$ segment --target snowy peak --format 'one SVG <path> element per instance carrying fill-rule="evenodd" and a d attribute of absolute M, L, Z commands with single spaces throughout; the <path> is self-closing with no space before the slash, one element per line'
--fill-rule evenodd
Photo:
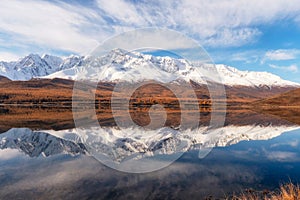
<path fill-rule="evenodd" d="M 59 57 L 46 54 L 45 53 L 42 57 L 42 59 L 46 62 L 48 66 L 51 66 L 56 69 L 60 67 L 59 66 L 63 63 L 63 59 Z"/>
<path fill-rule="evenodd" d="M 299 87 L 300 85 L 297 83 L 281 79 L 279 76 L 266 72 L 243 71 L 241 71 L 233 67 L 228 66 L 221 64 L 217 64 L 216 67 L 219 74 L 223 80 L 223 84 L 228 85 L 235 85 L 250 86 L 254 86 L 258 87 L 263 86 L 292 86 Z"/>
<path fill-rule="evenodd" d="M 29 55 L 16 61 L 12 62 L 0 62 L 0 75 L 4 76 L 12 80 L 29 80 L 33 78 L 38 78 L 49 75 L 61 70 L 70 68 L 75 66 L 84 58 L 79 56 L 71 56 L 64 59 L 56 56 L 45 54 L 41 57 L 37 54 L 29 54 Z"/>
<path fill-rule="evenodd" d="M 266 72 L 262 72 L 242 71 L 232 67 L 220 64 L 216 65 L 216 69 L 212 64 L 201 64 L 191 63 L 186 60 L 167 57 L 155 56 L 138 52 L 131 52 L 121 49 L 113 49 L 105 55 L 100 57 L 84 56 L 80 56 L 72 55 L 66 58 L 62 58 L 45 54 L 41 57 L 36 54 L 31 54 L 16 62 L 0 62 L 0 75 L 5 76 L 12 80 L 29 80 L 33 78 L 57 78 L 77 80 L 84 74 L 84 78 L 93 81 L 108 81 L 112 82 L 125 81 L 136 82 L 150 79 L 163 82 L 171 82 L 180 79 L 187 81 L 192 80 L 201 84 L 206 83 L 197 71 L 204 72 L 207 81 L 210 77 L 214 77 L 216 73 L 219 74 L 220 79 L 213 81 L 231 86 L 239 85 L 242 86 L 259 87 L 266 86 L 270 87 L 274 86 L 281 87 L 300 87 L 300 84 L 281 79 L 279 76 Z"/>
<path fill-rule="evenodd" d="M 80 66 L 84 64 L 84 59 L 86 58 L 82 56 L 72 55 L 64 59 L 62 63 L 60 64 L 59 69 L 59 70 L 63 70 L 71 68 L 75 66 Z"/>
<path fill-rule="evenodd" d="M 154 80 L 162 82 L 172 82 L 180 79 L 187 81 L 192 80 L 201 84 L 205 84 L 204 78 L 209 81 L 211 77 L 216 77 L 215 74 L 219 74 L 220 79 L 212 79 L 213 81 L 227 85 L 232 86 L 238 85 L 242 86 L 261 87 L 265 86 L 270 87 L 274 86 L 281 87 L 299 87 L 299 84 L 289 81 L 284 80 L 277 76 L 266 72 L 259 72 L 241 71 L 233 67 L 222 65 L 216 65 L 216 69 L 212 64 L 202 64 L 190 63 L 186 60 L 182 59 L 177 59 L 169 57 L 162 57 L 139 53 L 140 52 L 130 52 L 120 49 L 115 49 L 100 57 L 92 57 L 85 59 L 86 67 L 84 64 L 75 66 L 75 67 L 57 72 L 45 77 L 48 78 L 66 78 L 75 80 L 82 79 L 92 80 L 96 81 L 101 80 L 101 81 L 118 82 L 124 81 L 131 82 L 137 82 L 145 80 Z M 195 71 L 205 72 L 203 77 Z"/>

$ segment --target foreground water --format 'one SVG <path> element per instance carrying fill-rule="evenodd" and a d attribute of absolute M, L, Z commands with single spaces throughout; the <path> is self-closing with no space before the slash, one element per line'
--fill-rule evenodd
<path fill-rule="evenodd" d="M 250 188 L 257 190 L 273 189 L 278 187 L 280 183 L 291 182 L 300 183 L 300 127 L 296 124 L 270 116 L 262 116 L 251 112 L 247 113 L 243 112 L 248 118 L 235 116 L 228 119 L 231 119 L 211 137 L 205 139 L 197 135 L 192 139 L 197 141 L 188 146 L 182 156 L 170 165 L 157 171 L 139 174 L 120 172 L 102 164 L 97 157 L 84 142 L 76 139 L 75 129 L 61 130 L 33 130 L 26 128 L 14 128 L 3 131 L 0 135 L 0 199 L 134 199 L 202 199 L 210 196 L 219 197 L 229 196 L 234 193 L 238 193 Z M 156 137 L 157 141 L 163 138 L 165 143 L 160 143 L 154 147 L 148 147 L 147 151 L 153 151 L 165 152 L 166 156 L 174 154 L 178 149 L 170 150 L 170 146 L 162 145 L 168 144 L 164 138 Z M 114 157 L 110 157 L 113 161 L 120 162 L 125 154 L 123 146 L 112 147 L 115 151 Z M 206 156 L 199 157 L 199 146 L 195 145 L 201 142 L 200 147 L 213 147 Z M 105 129 L 112 132 L 117 129 L 108 125 Z M 98 151 L 109 156 L 105 147 Z M 104 138 L 100 136 L 102 144 L 106 144 Z M 162 151 L 168 147 L 170 151 Z M 147 145 L 148 140 L 143 142 Z"/>

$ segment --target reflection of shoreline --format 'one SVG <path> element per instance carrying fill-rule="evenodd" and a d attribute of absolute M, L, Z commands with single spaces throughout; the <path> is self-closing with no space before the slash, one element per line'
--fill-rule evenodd
<path fill-rule="evenodd" d="M 11 128 L 26 127 L 30 128 L 34 130 L 41 129 L 52 129 L 57 130 L 70 129 L 75 127 L 73 117 L 72 109 L 67 107 L 57 108 L 39 107 L 25 106 L 21 107 L 17 106 L 0 106 L 0 132 L 3 132 Z M 254 124 L 263 126 L 267 126 L 271 124 L 276 125 L 289 125 L 300 124 L 300 123 L 292 123 L 294 118 L 297 117 L 294 112 L 287 112 L 282 119 L 280 117 L 258 113 L 252 111 L 247 109 L 240 110 L 236 109 L 226 110 L 226 115 L 225 126 L 232 125 L 240 126 L 243 125 L 252 125 Z M 193 116 L 198 112 L 184 111 L 180 111 L 172 109 L 166 109 L 168 114 L 167 121 L 165 125 L 171 127 L 177 127 L 181 121 L 181 113 L 186 112 L 183 116 L 186 116 L 186 122 L 190 121 L 188 115 Z M 97 109 L 96 111 L 99 124 L 104 127 L 109 126 L 116 126 L 116 123 L 110 109 Z M 149 108 L 145 109 L 135 110 L 130 110 L 130 115 L 133 121 L 141 126 L 149 124 Z M 209 109 L 205 108 L 200 110 L 199 126 L 208 126 L 211 119 L 211 113 Z M 75 114 L 84 118 L 90 118 L 90 111 L 89 109 L 82 111 L 84 109 L 80 109 L 80 112 Z M 124 121 L 129 121 L 121 111 L 116 114 Z M 220 111 L 220 115 L 225 113 L 221 110 L 216 112 L 217 115 Z"/>

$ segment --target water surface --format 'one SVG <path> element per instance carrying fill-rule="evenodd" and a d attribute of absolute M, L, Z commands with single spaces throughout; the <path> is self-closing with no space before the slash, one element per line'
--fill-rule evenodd
<path fill-rule="evenodd" d="M 2 119 L 0 139 L 0 199 L 55 199 L 59 198 L 68 199 L 123 199 L 127 198 L 142 199 L 202 199 L 209 196 L 220 197 L 229 196 L 234 193 L 238 193 L 250 188 L 257 190 L 274 189 L 281 183 L 290 181 L 300 183 L 300 129 L 299 125 L 273 115 L 265 115 L 251 111 L 239 110 L 229 110 L 226 115 L 225 126 L 216 130 L 213 137 L 204 140 L 201 135 L 194 135 L 197 142 L 191 142 L 183 155 L 168 167 L 153 172 L 138 174 L 121 172 L 110 168 L 99 162 L 84 142 L 78 139 L 68 110 L 60 109 L 60 112 L 46 108 L 28 109 L 27 118 L 25 109 L 7 108 L 5 112 L 1 112 Z M 111 117 L 107 114 L 103 114 L 100 123 L 104 130 L 116 131 L 115 124 Z M 149 145 L 147 151 L 162 151 L 171 139 L 156 141 L 161 145 L 153 146 Z M 204 147 L 213 147 L 208 155 L 199 158 L 199 152 Z M 119 156 L 125 156 L 123 145 L 114 147 Z M 198 130 L 203 129 L 207 126 L 207 119 L 203 117 Z M 166 156 L 176 153 L 177 149 L 175 147 L 172 151 L 165 152 Z M 54 118 L 61 115 L 61 122 Z M 209 111 L 204 116 L 210 116 Z"/>

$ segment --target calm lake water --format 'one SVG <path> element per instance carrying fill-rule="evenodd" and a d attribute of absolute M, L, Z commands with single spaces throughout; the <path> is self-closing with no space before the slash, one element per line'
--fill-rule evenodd
<path fill-rule="evenodd" d="M 50 124 L 41 126 L 39 131 L 36 125 L 28 128 L 28 122 L 21 128 L 18 121 L 14 122 L 18 125 L 15 129 L 10 121 L 8 125 L 4 124 L 0 136 L 0 199 L 155 199 L 203 199 L 210 196 L 219 198 L 250 189 L 261 190 L 278 188 L 281 183 L 289 182 L 300 183 L 300 126 L 273 116 L 263 115 L 248 111 L 234 112 L 228 111 L 225 127 L 219 128 L 209 137 L 201 137 L 206 134 L 203 132 L 193 135 L 193 139 L 186 139 L 193 142 L 187 144 L 186 148 L 177 149 L 175 143 L 179 137 L 175 135 L 166 139 L 165 136 L 154 137 L 146 141 L 139 141 L 146 145 L 151 143 L 145 151 L 156 152 L 165 156 L 160 158 L 164 159 L 180 151 L 186 151 L 176 161 L 164 168 L 149 173 L 128 173 L 115 170 L 101 163 L 96 154 L 104 154 L 114 162 L 118 163 L 132 157 L 137 149 L 142 148 L 141 144 L 133 143 L 129 140 L 117 140 L 122 145 L 115 145 L 113 137 L 98 135 L 92 137 L 93 142 L 81 141 L 73 128 L 63 129 L 65 125 L 55 131 L 44 129 Z M 111 122 L 107 122 L 107 126 L 103 127 L 101 134 L 116 134 L 117 129 L 111 126 Z M 199 152 L 208 147 L 212 150 L 205 156 L 199 157 Z M 205 130 L 205 124 L 198 129 Z M 158 155 L 142 154 L 149 157 Z M 8 112 L 5 117 L 13 114 Z M 128 143 L 134 146 L 128 148 Z M 194 130 L 185 134 L 192 134 Z M 32 124 L 39 123 L 33 120 Z M 128 133 L 132 129 L 126 129 Z M 95 148 L 100 151 L 95 152 Z"/>

